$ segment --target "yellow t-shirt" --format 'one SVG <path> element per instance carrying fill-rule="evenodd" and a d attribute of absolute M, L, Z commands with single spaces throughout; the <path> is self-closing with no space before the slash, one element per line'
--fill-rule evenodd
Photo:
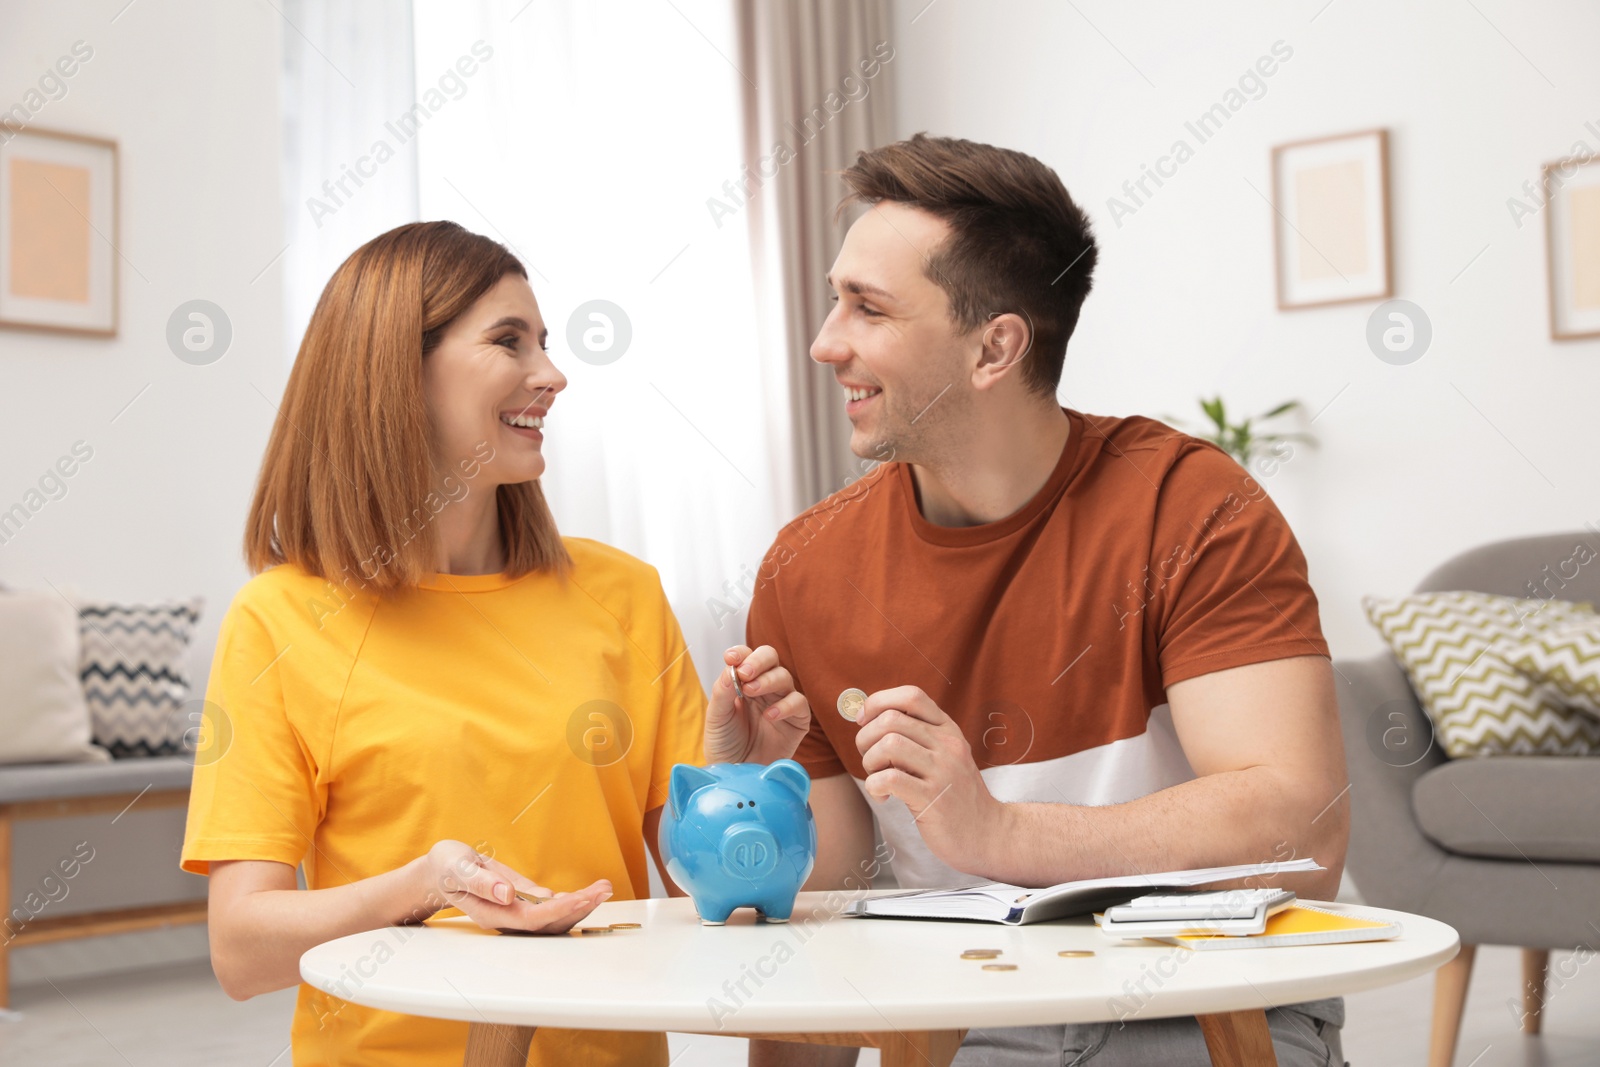
<path fill-rule="evenodd" d="M 382 600 L 308 575 L 293 564 L 272 568 L 245 584 L 222 622 L 207 693 L 203 747 L 197 756 L 181 868 L 206 875 L 212 860 L 268 860 L 303 866 L 311 890 L 346 884 L 402 866 L 443 838 L 466 841 L 558 893 L 610 878 L 617 900 L 649 895 L 642 815 L 665 802 L 674 763 L 702 764 L 705 696 L 654 568 L 595 541 L 567 538 L 575 566 L 566 580 L 538 572 L 513 581 L 502 575 L 433 575 L 418 589 Z M 301 984 L 292 1028 L 293 1060 L 298 1067 L 365 1064 L 459 1067 L 468 1024 L 368 1009 Z M 538 1029 L 528 1064 L 667 1064 L 665 1035 Z"/>

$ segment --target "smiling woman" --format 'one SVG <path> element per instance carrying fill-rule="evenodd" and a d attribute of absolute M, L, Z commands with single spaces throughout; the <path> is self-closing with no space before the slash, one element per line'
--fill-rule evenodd
<path fill-rule="evenodd" d="M 206 698 L 202 734 L 233 738 L 223 756 L 195 767 L 181 866 L 209 876 L 212 965 L 224 989 L 239 999 L 297 983 L 300 954 L 337 936 L 422 920 L 451 907 L 488 928 L 564 934 L 603 900 L 648 895 L 646 840 L 652 846 L 675 763 L 771 761 L 791 755 L 809 725 L 809 707 L 770 647 L 728 649 L 722 659 L 741 676 L 744 696 L 721 669 L 708 703 L 654 567 L 593 540 L 560 537 L 542 493 L 544 419 L 568 383 L 546 351 L 547 331 L 521 262 L 500 244 L 447 221 L 404 225 L 365 244 L 333 274 L 312 317 L 273 429 L 248 525 L 246 552 L 255 575 L 223 618 Z M 296 1064 L 371 1063 L 460 1064 L 467 1040 L 466 1025 L 368 1009 L 301 985 L 292 1032 Z M 539 1030 L 529 1063 L 666 1064 L 663 1035 Z"/>
<path fill-rule="evenodd" d="M 308 326 L 269 445 L 251 512 L 245 556 L 253 569 L 304 559 L 325 579 L 347 575 L 375 557 L 379 568 L 368 580 L 376 593 L 413 585 L 438 562 L 439 536 L 433 527 L 396 548 L 394 534 L 442 483 L 442 474 L 480 453 L 479 442 L 488 441 L 501 473 L 492 501 L 501 508 L 506 569 L 514 576 L 569 564 L 537 479 L 545 467 L 536 443 L 498 456 L 491 443 L 515 437 L 511 428 L 497 422 L 499 409 L 520 397 L 527 407 L 565 387 L 565 380 L 546 357 L 531 373 L 515 356 L 520 345 L 529 361 L 543 355 L 543 334 L 531 338 L 525 315 L 539 316 L 522 264 L 500 245 L 449 222 L 398 227 L 361 247 L 330 280 Z M 429 424 L 443 431 L 434 441 Z M 479 363 L 484 374 L 468 374 Z"/>

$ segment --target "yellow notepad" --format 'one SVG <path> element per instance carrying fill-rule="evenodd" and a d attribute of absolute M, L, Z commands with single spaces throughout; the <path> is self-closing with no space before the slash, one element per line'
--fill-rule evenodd
<path fill-rule="evenodd" d="M 1169 937 L 1153 937 L 1149 939 L 1200 950 L 1282 947 L 1393 939 L 1402 935 L 1402 924 L 1359 918 L 1298 902 L 1268 917 L 1265 931 L 1260 934 L 1233 936 L 1200 932 Z"/>

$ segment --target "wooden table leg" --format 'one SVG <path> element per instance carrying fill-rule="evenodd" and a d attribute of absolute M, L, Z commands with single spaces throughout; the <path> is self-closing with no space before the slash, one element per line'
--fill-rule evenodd
<path fill-rule="evenodd" d="M 1428 1063 L 1429 1067 L 1450 1067 L 1454 1058 L 1477 946 L 1462 943 L 1457 955 L 1436 971 L 1432 1025 Z"/>
<path fill-rule="evenodd" d="M 967 1031 L 921 1031 L 884 1034 L 879 1037 L 880 1061 L 882 1067 L 921 1067 L 925 1063 L 935 1067 L 950 1067 Z"/>
<path fill-rule="evenodd" d="M 525 1067 L 535 1027 L 511 1026 L 487 1023 L 471 1023 L 462 1067 Z"/>
<path fill-rule="evenodd" d="M 1213 1067 L 1277 1067 L 1277 1062 L 1264 1009 L 1249 1010 L 1196 1016 L 1207 1044 Z"/>
<path fill-rule="evenodd" d="M 1542 1027 L 1542 1011 L 1546 995 L 1550 949 L 1522 948 L 1523 977 L 1522 1006 L 1522 1028 L 1524 1033 L 1531 1035 L 1540 1035 Z"/>
<path fill-rule="evenodd" d="M 772 1041 L 879 1049 L 881 1067 L 949 1067 L 968 1031 L 964 1030 L 945 1031 L 914 1031 L 823 1033 L 719 1033 L 706 1035 Z"/>
<path fill-rule="evenodd" d="M 0 807 L 0 1009 L 8 1009 L 10 1005 L 10 974 L 9 961 L 10 943 L 14 936 L 11 926 L 11 864 L 12 842 L 12 813 L 9 805 Z"/>

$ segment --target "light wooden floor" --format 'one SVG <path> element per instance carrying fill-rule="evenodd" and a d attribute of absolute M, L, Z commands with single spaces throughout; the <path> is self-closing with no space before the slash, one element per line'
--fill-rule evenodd
<path fill-rule="evenodd" d="M 20 1016 L 0 1023 L 0 1065 L 49 1064 L 53 1067 L 98 1067 L 110 1063 L 185 1067 L 223 1063 L 268 1067 L 289 1067 L 288 1024 L 295 994 L 290 989 L 238 1004 L 220 992 L 206 964 L 182 964 L 155 970 L 17 988 L 12 1001 Z M 1573 953 L 1551 954 L 1551 975 L 1572 975 L 1549 998 L 1544 1037 L 1531 1039 L 1518 1035 L 1507 1003 L 1518 995 L 1520 959 L 1516 949 L 1490 946 L 1479 950 L 1456 1067 L 1589 1067 L 1600 1062 L 1600 962 L 1592 955 L 1581 967 Z M 1344 1034 L 1345 1055 L 1352 1067 L 1412 1067 L 1425 1061 L 1432 977 L 1347 997 L 1348 1019 Z M 674 1067 L 744 1067 L 745 1043 L 736 1039 L 673 1036 Z M 859 1067 L 877 1065 L 875 1050 L 862 1054 Z"/>

